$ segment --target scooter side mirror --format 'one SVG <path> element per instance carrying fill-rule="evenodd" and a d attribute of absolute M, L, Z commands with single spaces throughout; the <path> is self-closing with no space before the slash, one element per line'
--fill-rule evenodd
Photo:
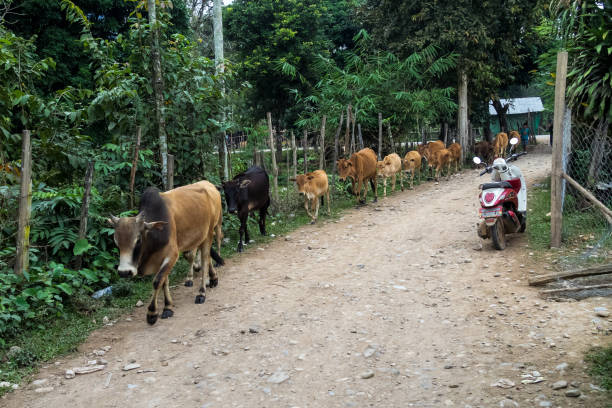
<path fill-rule="evenodd" d="M 473 162 L 477 165 L 482 163 L 481 159 L 479 157 L 475 156 L 474 158 L 473 156 Z"/>
<path fill-rule="evenodd" d="M 516 145 L 518 142 L 518 138 L 514 137 L 510 140 L 509 144 L 510 143 L 512 145 Z"/>

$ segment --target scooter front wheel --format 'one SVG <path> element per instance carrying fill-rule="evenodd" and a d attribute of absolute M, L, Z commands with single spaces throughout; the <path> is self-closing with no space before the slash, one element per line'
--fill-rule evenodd
<path fill-rule="evenodd" d="M 506 240 L 503 222 L 502 218 L 498 218 L 495 224 L 490 227 L 490 233 L 495 249 L 500 250 L 504 250 L 506 246 Z"/>

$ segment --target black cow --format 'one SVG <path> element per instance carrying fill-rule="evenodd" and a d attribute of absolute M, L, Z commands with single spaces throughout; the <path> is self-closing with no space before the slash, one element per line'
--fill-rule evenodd
<path fill-rule="evenodd" d="M 225 196 L 228 212 L 231 214 L 237 214 L 241 223 L 239 234 L 240 237 L 237 249 L 238 253 L 243 251 L 243 233 L 247 244 L 250 240 L 247 225 L 248 215 L 254 211 L 259 209 L 259 227 L 261 235 L 266 235 L 265 228 L 265 221 L 268 208 L 270 204 L 269 191 L 269 180 L 268 175 L 265 170 L 257 166 L 252 166 L 247 171 L 237 175 L 230 181 L 225 182 L 222 186 Z"/>

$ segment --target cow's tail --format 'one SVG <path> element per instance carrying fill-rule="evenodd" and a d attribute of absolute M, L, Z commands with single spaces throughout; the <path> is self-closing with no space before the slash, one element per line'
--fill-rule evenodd
<path fill-rule="evenodd" d="M 217 253 L 213 247 L 211 247 L 210 254 L 213 260 L 219 265 L 224 265 L 224 261 L 222 257 Z"/>

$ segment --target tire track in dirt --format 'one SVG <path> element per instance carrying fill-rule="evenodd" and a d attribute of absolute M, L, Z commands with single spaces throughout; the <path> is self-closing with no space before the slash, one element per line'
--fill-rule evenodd
<path fill-rule="evenodd" d="M 220 286 L 210 291 L 205 305 L 193 305 L 194 291 L 182 287 L 175 290 L 175 316 L 148 328 L 142 308 L 112 326 L 96 331 L 77 353 L 41 370 L 37 378 L 46 378 L 53 391 L 38 393 L 31 384 L 3 398 L 2 405 L 8 407 L 233 407 L 383 407 L 498 406 L 508 396 L 521 406 L 537 406 L 543 401 L 563 407 L 604 406 L 602 393 L 592 390 L 584 373 L 583 351 L 605 339 L 593 332 L 593 306 L 611 306 L 609 299 L 591 299 L 578 303 L 557 303 L 540 300 L 535 290 L 526 286 L 529 271 L 541 272 L 542 266 L 530 261 L 524 235 L 510 238 L 507 251 L 495 251 L 488 240 L 481 250 L 473 250 L 480 242 L 476 235 L 478 178 L 476 170 L 468 170 L 436 185 L 430 182 L 347 213 L 338 220 L 325 220 L 314 226 L 307 226 L 265 245 L 253 244 L 248 252 L 227 262 L 220 272 Z M 64 380 L 65 369 L 86 364 L 92 350 L 111 345 L 113 349 L 104 356 L 109 362 L 104 371 Z M 550 166 L 550 155 L 533 154 L 518 162 L 529 184 L 545 176 Z M 552 391 L 549 385 L 560 379 L 580 382 L 581 398 L 567 398 L 564 390 Z M 538 384 L 521 384 L 521 374 L 538 370 L 547 380 Z M 148 373 L 125 372 L 120 369 L 133 359 Z M 517 384 L 508 390 L 490 386 L 502 377 Z M 569 365 L 562 373 L 554 368 L 565 361 Z"/>

